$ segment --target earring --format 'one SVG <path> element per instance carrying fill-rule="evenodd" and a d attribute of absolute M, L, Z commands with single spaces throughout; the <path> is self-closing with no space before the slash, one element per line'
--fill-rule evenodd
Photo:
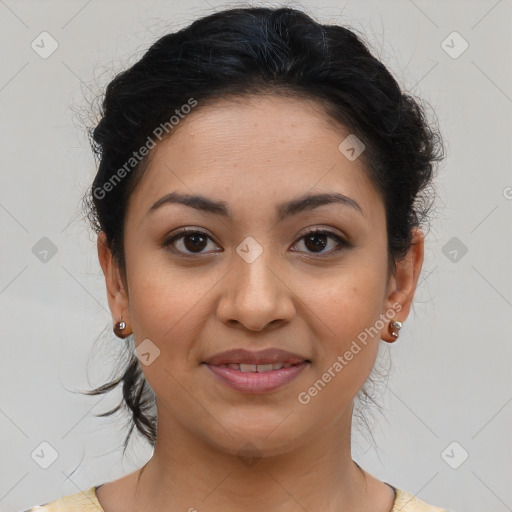
<path fill-rule="evenodd" d="M 388 329 L 390 334 L 395 338 L 394 340 L 387 342 L 389 343 L 393 343 L 397 339 L 399 335 L 399 331 L 402 327 L 403 326 L 402 322 L 398 321 L 392 321 L 394 322 L 390 322 L 389 327 Z"/>
<path fill-rule="evenodd" d="M 125 323 L 122 319 L 114 325 L 113 331 L 116 336 L 122 339 L 123 339 L 130 335 L 132 331 L 128 332 L 123 332 L 126 327 L 126 321 Z"/>

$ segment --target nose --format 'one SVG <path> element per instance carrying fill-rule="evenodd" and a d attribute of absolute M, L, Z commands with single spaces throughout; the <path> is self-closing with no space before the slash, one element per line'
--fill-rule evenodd
<path fill-rule="evenodd" d="M 261 331 L 273 327 L 277 327 L 290 321 L 295 314 L 294 293 L 284 278 L 283 272 L 279 270 L 279 266 L 274 264 L 261 254 L 255 261 L 249 263 L 240 258 L 235 258 L 234 267 L 225 279 L 223 294 L 218 304 L 217 313 L 219 320 L 232 327 L 237 326 L 252 331 Z"/>

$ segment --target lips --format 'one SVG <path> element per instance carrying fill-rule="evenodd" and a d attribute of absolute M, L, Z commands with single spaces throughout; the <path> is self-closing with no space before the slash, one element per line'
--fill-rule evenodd
<path fill-rule="evenodd" d="M 251 351 L 244 349 L 233 349 L 219 353 L 205 360 L 204 363 L 213 366 L 227 365 L 231 364 L 236 365 L 267 365 L 271 364 L 294 365 L 310 361 L 302 356 L 277 348 L 269 348 L 259 351 Z"/>
<path fill-rule="evenodd" d="M 216 379 L 224 385 L 241 393 L 258 394 L 272 392 L 276 392 L 284 388 L 305 371 L 308 366 L 307 361 L 303 361 L 295 365 L 284 366 L 280 369 L 260 372 L 258 371 L 249 371 L 245 372 L 225 365 L 215 365 L 205 364 L 206 367 Z"/>

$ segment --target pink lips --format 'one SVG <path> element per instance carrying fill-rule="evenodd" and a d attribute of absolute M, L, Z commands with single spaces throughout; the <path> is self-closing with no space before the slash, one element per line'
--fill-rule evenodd
<path fill-rule="evenodd" d="M 286 385 L 299 375 L 302 370 L 307 367 L 310 361 L 299 355 L 276 348 L 270 348 L 258 351 L 251 351 L 244 349 L 233 349 L 215 355 L 203 362 L 213 374 L 222 382 L 233 389 L 247 393 L 258 393 L 274 391 Z M 279 364 L 288 365 L 283 368 L 261 372 L 253 371 L 244 372 L 237 368 L 226 366 L 235 364 L 260 365 Z"/>
<path fill-rule="evenodd" d="M 227 385 L 232 388 L 242 392 L 251 393 L 258 393 L 274 391 L 284 386 L 294 379 L 308 364 L 305 360 L 295 365 L 265 372 L 243 372 L 240 370 L 223 366 L 206 365 L 209 369 Z"/>

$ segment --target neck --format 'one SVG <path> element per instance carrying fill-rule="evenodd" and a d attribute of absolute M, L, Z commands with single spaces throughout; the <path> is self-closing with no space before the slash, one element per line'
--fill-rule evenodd
<path fill-rule="evenodd" d="M 243 510 L 247 512 L 258 512 L 262 510 L 287 511 L 322 510 L 326 512 L 345 510 L 362 510 L 368 501 L 365 472 L 351 459 L 350 433 L 352 408 L 345 414 L 340 416 L 322 432 L 313 432 L 309 439 L 302 439 L 289 444 L 287 450 L 281 446 L 273 451 L 241 452 L 233 447 L 233 453 L 219 448 L 173 420 L 171 416 L 160 410 L 154 454 L 140 473 L 134 503 L 134 510 L 145 510 L 162 511 L 171 509 L 182 510 L 206 509 L 210 512 L 227 512 Z"/>

